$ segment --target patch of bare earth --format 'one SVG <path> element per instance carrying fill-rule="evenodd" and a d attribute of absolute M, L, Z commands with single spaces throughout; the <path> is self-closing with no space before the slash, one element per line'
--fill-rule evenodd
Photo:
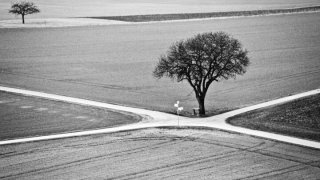
<path fill-rule="evenodd" d="M 320 175 L 320 150 L 313 149 L 242 135 L 218 131 L 205 131 L 185 129 L 170 130 L 164 129 L 150 129 L 145 130 L 72 138 L 48 141 L 0 146 L 0 178 L 5 179 L 75 179 L 86 178 L 97 179 L 101 178 L 112 179 L 176 179 L 180 178 L 201 179 L 288 179 L 294 178 L 317 179 Z"/>

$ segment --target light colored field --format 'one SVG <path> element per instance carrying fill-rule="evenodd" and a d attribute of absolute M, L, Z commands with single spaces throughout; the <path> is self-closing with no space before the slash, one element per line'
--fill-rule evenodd
<path fill-rule="evenodd" d="M 33 0 L 40 8 L 42 12 L 38 14 L 25 16 L 27 17 L 27 23 L 29 18 L 42 18 L 65 17 L 74 17 L 95 16 L 126 15 L 149 14 L 185 13 L 198 12 L 207 12 L 224 11 L 243 10 L 269 9 L 303 7 L 308 6 L 320 5 L 320 0 L 262 0 L 207 0 L 161 0 L 157 1 L 145 0 L 90 0 L 91 1 L 83 0 Z M 9 19 L 15 19 L 14 15 L 8 14 L 8 10 L 11 4 L 12 0 L 0 0 L 0 20 Z"/>
<path fill-rule="evenodd" d="M 201 179 L 308 179 L 317 179 L 320 175 L 319 167 L 320 151 L 312 149 L 280 143 L 262 139 L 241 135 L 217 131 L 179 130 L 167 130 L 152 129 L 146 130 L 77 138 L 4 146 L 0 146 L 0 179 L 79 179 L 84 178 L 97 179 L 101 178 L 116 179 L 176 179 L 180 178 Z"/>
<path fill-rule="evenodd" d="M 290 94 L 319 88 L 320 82 L 320 50 L 320 23 L 319 12 L 309 14 L 302 14 L 245 18 L 169 23 L 159 23 L 132 25 L 120 25 L 99 27 L 42 29 L 17 30 L 0 29 L 0 68 L 0 83 L 5 85 L 52 93 L 102 101 L 165 111 L 173 111 L 173 105 L 176 100 L 180 100 L 186 111 L 191 112 L 191 108 L 198 106 L 191 88 L 185 83 L 175 83 L 169 80 L 155 80 L 152 76 L 152 72 L 160 54 L 164 53 L 172 42 L 189 37 L 197 33 L 222 30 L 230 33 L 240 40 L 249 51 L 252 63 L 245 75 L 236 79 L 213 84 L 208 93 L 207 102 L 207 109 L 211 111 L 237 108 L 280 97 Z"/>
<path fill-rule="evenodd" d="M 25 25 L 21 23 L 21 19 L 7 20 L 0 20 L 0 28 L 38 28 L 63 27 L 84 26 L 93 26 L 121 24 L 128 24 L 125 22 L 110 20 L 101 20 L 97 19 L 81 18 L 46 18 L 44 19 L 28 19 L 28 21 Z"/>

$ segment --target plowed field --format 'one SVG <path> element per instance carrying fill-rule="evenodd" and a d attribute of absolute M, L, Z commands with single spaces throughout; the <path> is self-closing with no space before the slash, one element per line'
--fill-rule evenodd
<path fill-rule="evenodd" d="M 152 129 L 146 130 L 95 136 L 75 138 L 5 146 L 0 147 L 0 179 L 79 179 L 83 178 L 96 179 L 177 179 L 181 178 L 196 179 L 317 179 L 320 175 L 320 151 L 247 136 L 217 131 L 175 130 L 167 130 Z"/>

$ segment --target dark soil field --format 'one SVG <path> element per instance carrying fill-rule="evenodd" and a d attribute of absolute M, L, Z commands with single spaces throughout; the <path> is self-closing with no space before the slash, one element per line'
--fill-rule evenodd
<path fill-rule="evenodd" d="M 0 140 L 12 139 L 47 135 L 71 132 L 104 128 L 108 127 L 119 126 L 125 124 L 134 123 L 139 121 L 142 117 L 128 113 L 117 112 L 106 109 L 102 109 L 66 103 L 18 95 L 0 92 Z"/>
<path fill-rule="evenodd" d="M 187 83 L 176 83 L 167 79 L 157 80 L 152 77 L 152 72 L 161 54 L 166 52 L 169 46 L 175 41 L 187 38 L 201 32 L 216 31 L 226 31 L 241 41 L 244 47 L 248 49 L 251 60 L 251 64 L 246 74 L 234 80 L 230 80 L 212 84 L 206 99 L 207 110 L 212 114 L 227 110 L 246 106 L 288 95 L 315 89 L 320 87 L 320 18 L 319 13 L 282 15 L 199 21 L 106 26 L 67 28 L 30 29 L 0 29 L 0 84 L 11 87 L 15 87 L 112 103 L 170 112 L 174 111 L 173 105 L 178 99 L 186 110 L 182 113 L 191 113 L 193 107 L 197 107 L 197 103 L 191 88 Z"/>
<path fill-rule="evenodd" d="M 160 14 L 140 15 L 118 16 L 93 17 L 89 17 L 87 18 L 101 19 L 114 20 L 130 22 L 140 22 L 161 21 L 180 20 L 191 19 L 212 18 L 223 17 L 248 16 L 269 15 L 281 14 L 288 13 L 302 13 L 319 11 L 320 10 L 320 6 L 313 6 L 311 7 L 307 7 L 288 9 L 289 8 L 283 9 L 278 9 L 262 10 L 240 11 L 215 12 L 207 13 L 193 13 L 171 14 Z"/>
<path fill-rule="evenodd" d="M 84 178 L 91 179 L 220 179 L 302 179 L 315 180 L 320 177 L 320 151 L 313 149 L 286 144 L 248 136 L 217 131 L 178 130 L 151 129 L 147 130 L 136 131 L 95 136 L 83 137 L 3 146 L 0 147 L 0 179 L 80 179 Z"/>
<path fill-rule="evenodd" d="M 295 101 L 272 107 L 262 109 L 238 115 L 229 119 L 228 122 L 233 125 L 240 126 L 248 128 L 288 135 L 308 139 L 315 140 L 320 142 L 320 95 L 316 95 L 301 99 Z"/>

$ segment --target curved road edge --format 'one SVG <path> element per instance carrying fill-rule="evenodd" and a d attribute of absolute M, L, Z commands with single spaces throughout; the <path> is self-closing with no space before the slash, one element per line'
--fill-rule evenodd
<path fill-rule="evenodd" d="M 320 93 L 320 89 L 310 91 L 290 96 L 243 108 L 207 118 L 194 118 L 180 117 L 175 115 L 143 109 L 122 106 L 77 98 L 39 92 L 21 89 L 0 86 L 0 91 L 8 92 L 30 96 L 34 96 L 51 100 L 60 101 L 102 108 L 106 108 L 134 113 L 144 117 L 151 117 L 146 120 L 138 123 L 126 125 L 118 127 L 78 132 L 60 134 L 36 137 L 16 139 L 12 140 L 0 141 L 0 145 L 12 144 L 30 142 L 74 137 L 117 132 L 149 128 L 164 127 L 177 127 L 181 126 L 194 127 L 202 127 L 218 129 L 233 132 L 255 136 L 298 145 L 320 149 L 320 142 L 318 142 L 277 134 L 237 127 L 226 123 L 226 119 L 239 114 L 250 111 L 278 104 L 287 102 L 304 97 L 314 95 Z"/>

